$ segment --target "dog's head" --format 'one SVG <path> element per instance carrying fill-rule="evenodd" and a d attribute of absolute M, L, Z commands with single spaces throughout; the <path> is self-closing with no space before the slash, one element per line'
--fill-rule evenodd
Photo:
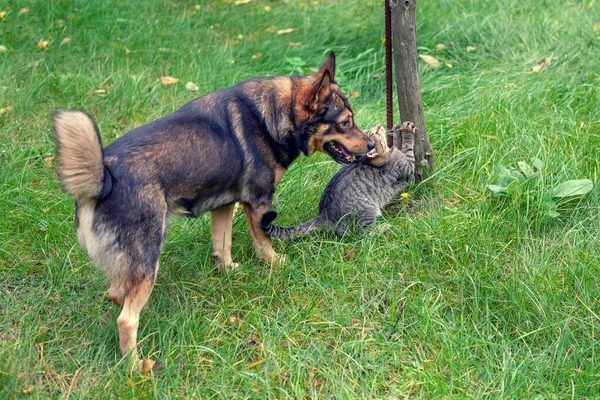
<path fill-rule="evenodd" d="M 366 135 L 375 142 L 375 147 L 359 159 L 360 161 L 366 164 L 374 166 L 381 166 L 388 162 L 392 154 L 392 150 L 387 143 L 387 132 L 381 125 L 377 125 L 365 131 Z"/>
<path fill-rule="evenodd" d="M 300 149 L 308 156 L 320 151 L 327 153 L 337 162 L 345 164 L 351 163 L 355 157 L 364 155 L 375 147 L 375 143 L 361 130 L 354 123 L 354 112 L 345 96 L 335 82 L 335 56 L 333 51 L 317 73 L 296 80 L 295 88 L 294 117 L 298 127 L 297 138 Z"/>

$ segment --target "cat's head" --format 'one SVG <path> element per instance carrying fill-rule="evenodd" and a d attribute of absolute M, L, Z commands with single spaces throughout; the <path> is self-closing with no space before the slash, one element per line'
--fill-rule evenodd
<path fill-rule="evenodd" d="M 370 151 L 362 157 L 361 161 L 366 164 L 376 166 L 384 165 L 389 159 L 392 151 L 387 144 L 387 132 L 381 125 L 377 125 L 363 132 L 375 142 L 375 148 Z"/>

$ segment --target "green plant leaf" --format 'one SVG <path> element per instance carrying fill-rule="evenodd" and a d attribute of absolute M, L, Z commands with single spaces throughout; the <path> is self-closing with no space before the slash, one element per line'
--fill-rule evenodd
<path fill-rule="evenodd" d="M 499 186 L 506 188 L 512 184 L 513 182 L 517 181 L 517 178 L 511 175 L 502 175 L 500 176 L 499 176 L 495 183 L 498 187 Z"/>
<path fill-rule="evenodd" d="M 489 184 L 491 185 L 487 185 L 487 188 L 493 192 L 496 193 L 501 193 L 505 191 L 506 191 L 507 187 L 503 186 L 496 185 L 494 184 Z"/>
<path fill-rule="evenodd" d="M 533 173 L 533 169 L 530 165 L 523 161 L 519 161 L 517 164 L 525 177 L 530 177 Z"/>
<path fill-rule="evenodd" d="M 540 171 L 544 168 L 545 164 L 543 161 L 537 158 L 533 158 L 535 159 L 532 159 L 532 163 L 535 168 L 539 171 Z"/>
<path fill-rule="evenodd" d="M 307 64 L 302 58 L 298 57 L 288 57 L 287 56 L 286 61 L 289 65 L 295 66 L 299 66 L 301 67 L 306 65 Z"/>
<path fill-rule="evenodd" d="M 552 197 L 562 198 L 583 195 L 589 193 L 593 188 L 593 184 L 591 180 L 587 179 L 582 179 L 580 180 L 569 180 L 564 182 L 553 188 L 552 193 Z"/>
<path fill-rule="evenodd" d="M 550 210 L 548 213 L 548 216 L 552 218 L 556 218 L 560 216 L 560 213 L 554 210 Z"/>

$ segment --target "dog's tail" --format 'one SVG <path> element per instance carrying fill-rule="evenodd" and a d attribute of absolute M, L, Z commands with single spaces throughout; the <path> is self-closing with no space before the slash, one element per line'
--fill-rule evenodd
<path fill-rule="evenodd" d="M 304 237 L 316 231 L 321 231 L 325 229 L 329 226 L 327 220 L 320 215 L 306 222 L 296 226 L 288 227 L 278 226 L 271 224 L 278 214 L 274 211 L 270 211 L 263 215 L 260 222 L 261 228 L 267 235 L 283 239 L 295 239 Z"/>
<path fill-rule="evenodd" d="M 58 144 L 58 166 L 57 170 L 62 189 L 80 201 L 91 199 L 98 200 L 108 195 L 112 188 L 112 178 L 103 163 L 103 154 L 101 140 L 97 129 L 92 117 L 83 112 L 74 110 L 62 110 L 55 113 L 53 120 L 53 126 Z"/>

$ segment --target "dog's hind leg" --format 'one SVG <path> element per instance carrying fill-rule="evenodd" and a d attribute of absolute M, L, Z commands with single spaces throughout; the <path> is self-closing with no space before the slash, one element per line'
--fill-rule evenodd
<path fill-rule="evenodd" d="M 224 273 L 232 271 L 239 266 L 238 264 L 232 262 L 231 252 L 232 240 L 232 221 L 235 208 L 235 204 L 227 206 L 211 212 L 211 229 L 213 249 L 213 257 L 215 258 L 219 272 Z"/>
<path fill-rule="evenodd" d="M 128 285 L 127 293 L 125 297 L 122 310 L 117 320 L 120 348 L 123 356 L 130 354 L 130 359 L 133 369 L 138 369 L 138 358 L 136 346 L 137 340 L 137 332 L 139 323 L 140 313 L 148 300 L 154 284 L 154 277 L 147 277 L 138 282 Z M 155 267 L 158 268 L 158 261 Z"/>

